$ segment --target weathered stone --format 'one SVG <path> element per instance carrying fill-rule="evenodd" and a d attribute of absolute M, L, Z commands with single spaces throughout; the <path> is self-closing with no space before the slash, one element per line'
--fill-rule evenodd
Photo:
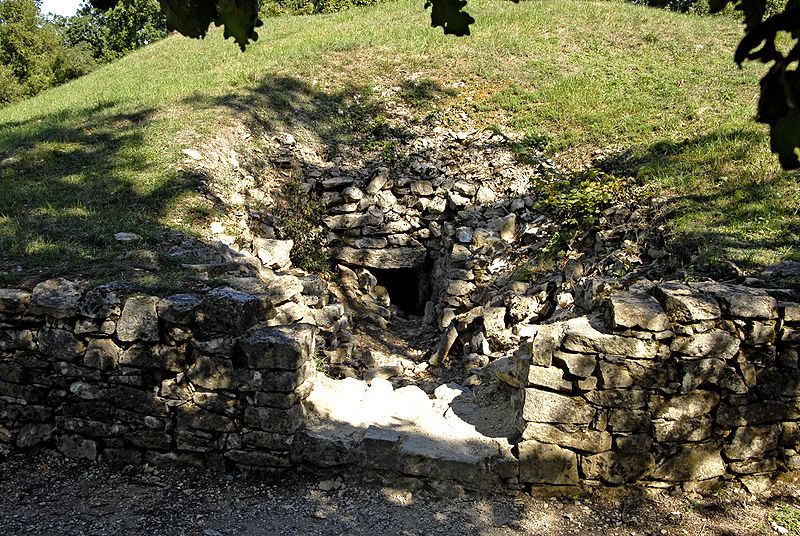
<path fill-rule="evenodd" d="M 80 459 L 95 460 L 98 452 L 97 447 L 97 443 L 94 441 L 71 435 L 59 437 L 57 443 L 57 447 L 59 451 L 67 457 Z"/>
<path fill-rule="evenodd" d="M 190 405 L 188 406 L 182 406 L 177 421 L 179 428 L 188 428 L 216 432 L 229 432 L 234 430 L 235 426 L 233 421 L 227 417 Z"/>
<path fill-rule="evenodd" d="M 530 483 L 537 483 L 557 485 L 573 485 L 578 484 L 579 480 L 577 469 L 577 455 L 569 450 L 536 441 L 531 440 L 519 442 L 519 478 L 521 482 Z"/>
<path fill-rule="evenodd" d="M 135 466 L 141 464 L 143 460 L 143 454 L 140 450 L 125 448 L 105 448 L 102 453 L 102 457 L 110 463 L 121 466 L 126 466 L 131 465 Z"/>
<path fill-rule="evenodd" d="M 653 409 L 653 418 L 659 419 L 678 420 L 691 419 L 700 416 L 709 414 L 716 407 L 719 402 L 720 398 L 719 394 L 708 391 L 695 391 L 688 394 L 678 396 L 674 396 L 657 405 Z"/>
<path fill-rule="evenodd" d="M 29 301 L 29 313 L 35 315 L 46 315 L 53 318 L 60 319 L 71 317 L 76 314 L 79 300 L 84 291 L 84 287 L 62 278 L 56 278 L 39 283 L 32 291 Z"/>
<path fill-rule="evenodd" d="M 652 297 L 648 295 L 630 292 L 624 292 L 610 296 L 609 314 L 610 327 L 618 329 L 630 328 L 637 328 L 656 332 L 669 330 L 669 321 L 660 304 Z"/>
<path fill-rule="evenodd" d="M 458 336 L 458 330 L 453 322 L 447 329 L 440 342 L 439 346 L 429 360 L 430 364 L 434 366 L 439 366 L 446 360 L 449 353 Z"/>
<path fill-rule="evenodd" d="M 528 422 L 551 423 L 582 424 L 589 424 L 595 416 L 595 410 L 580 397 L 569 397 L 536 389 L 528 388 L 525 393 L 522 411 L 522 418 Z"/>
<path fill-rule="evenodd" d="M 225 453 L 225 457 L 235 464 L 257 467 L 285 468 L 290 466 L 290 458 L 288 452 L 272 452 L 258 451 L 230 450 Z"/>
<path fill-rule="evenodd" d="M 242 432 L 242 444 L 267 449 L 281 451 L 287 451 L 291 448 L 294 436 L 257 430 L 247 430 Z"/>
<path fill-rule="evenodd" d="M 761 295 L 748 292 L 726 292 L 717 295 L 727 312 L 733 316 L 744 318 L 756 318 L 773 319 L 778 317 L 777 302 L 773 297 L 766 295 Z"/>
<path fill-rule="evenodd" d="M 780 336 L 781 341 L 787 343 L 800 343 L 800 329 L 785 326 L 781 331 Z"/>
<path fill-rule="evenodd" d="M 120 300 L 114 291 L 108 286 L 98 286 L 87 291 L 79 302 L 77 309 L 77 313 L 83 316 L 94 319 L 107 319 L 111 317 L 118 317 L 120 313 Z"/>
<path fill-rule="evenodd" d="M 165 401 L 152 392 L 147 392 L 125 386 L 116 386 L 102 391 L 103 400 L 107 401 L 112 406 L 138 414 L 160 416 L 167 416 L 168 412 Z"/>
<path fill-rule="evenodd" d="M 36 347 L 32 331 L 28 329 L 20 330 L 2 329 L 4 330 L 0 330 L 0 351 L 5 351 L 26 350 L 31 351 L 35 349 Z"/>
<path fill-rule="evenodd" d="M 176 294 L 165 298 L 161 298 L 157 304 L 157 312 L 159 317 L 168 322 L 176 324 L 190 324 L 194 319 L 196 309 L 201 305 L 202 301 L 196 294 Z"/>
<path fill-rule="evenodd" d="M 601 480 L 609 484 L 618 485 L 643 479 L 650 474 L 655 466 L 655 460 L 652 454 L 645 452 L 641 453 L 603 452 L 605 453 L 582 457 L 581 468 L 586 478 L 590 479 Z"/>
<path fill-rule="evenodd" d="M 476 196 L 475 201 L 477 205 L 484 205 L 492 203 L 496 200 L 496 194 L 492 189 L 485 185 L 481 185 L 476 192 Z"/>
<path fill-rule="evenodd" d="M 184 369 L 185 363 L 185 355 L 174 347 L 165 345 L 151 345 L 143 343 L 136 343 L 126 350 L 119 356 L 118 363 L 122 365 L 137 367 L 180 372 Z"/>
<path fill-rule="evenodd" d="M 32 293 L 18 289 L 0 289 L 0 313 L 10 315 L 15 315 L 24 312 L 27 307 Z"/>
<path fill-rule="evenodd" d="M 633 434 L 626 436 L 617 436 L 615 439 L 615 452 L 624 453 L 642 453 L 647 452 L 652 448 L 653 441 L 649 434 L 642 433 L 638 434 Z"/>
<path fill-rule="evenodd" d="M 252 329 L 243 336 L 239 343 L 239 348 L 248 367 L 259 369 L 265 368 L 270 369 L 296 370 L 309 360 L 314 351 L 315 343 L 316 328 L 309 324 L 295 324 L 287 326 L 265 327 Z"/>
<path fill-rule="evenodd" d="M 367 226 L 378 226 L 383 224 L 383 214 L 377 211 L 372 212 L 352 214 L 345 214 L 334 216 L 329 216 L 324 218 L 324 222 L 327 227 L 334 230 L 344 230 Z"/>
<path fill-rule="evenodd" d="M 345 203 L 357 203 L 364 198 L 364 193 L 361 189 L 351 186 L 344 189 L 342 193 Z"/>
<path fill-rule="evenodd" d="M 475 285 L 469 282 L 460 280 L 453 280 L 448 286 L 446 291 L 449 295 L 456 296 L 467 296 L 475 290 Z"/>
<path fill-rule="evenodd" d="M 86 400 L 93 400 L 100 399 L 102 396 L 99 386 L 81 381 L 71 383 L 69 391 L 79 398 Z"/>
<path fill-rule="evenodd" d="M 68 331 L 59 329 L 43 328 L 39 332 L 39 350 L 42 355 L 58 360 L 69 361 L 74 361 L 83 355 L 86 348 L 84 344 Z"/>
<path fill-rule="evenodd" d="M 748 387 L 737 373 L 735 369 L 727 365 L 721 359 L 701 359 L 688 362 L 683 366 L 683 376 L 681 388 L 683 392 L 689 392 L 704 384 L 713 384 L 737 394 L 743 394 L 748 392 Z"/>
<path fill-rule="evenodd" d="M 417 268 L 423 265 L 427 255 L 427 249 L 418 247 L 405 247 L 381 249 L 358 249 L 351 247 L 345 246 L 332 249 L 331 253 L 332 257 L 346 263 L 359 266 L 365 266 L 370 268 L 389 269 Z"/>
<path fill-rule="evenodd" d="M 434 189 L 430 181 L 415 181 L 411 183 L 411 194 L 418 196 L 432 196 L 434 193 Z"/>
<path fill-rule="evenodd" d="M 673 421 L 653 421 L 653 433 L 657 442 L 666 442 L 689 441 L 696 442 L 708 439 L 711 435 L 713 423 L 711 418 L 705 415 L 694 418 L 690 418 Z"/>
<path fill-rule="evenodd" d="M 603 388 L 608 389 L 625 388 L 634 386 L 640 388 L 649 388 L 664 385 L 667 379 L 666 369 L 651 361 L 623 359 L 612 359 L 609 355 L 606 361 L 600 361 L 600 376 Z"/>
<path fill-rule="evenodd" d="M 776 321 L 772 320 L 768 321 L 753 320 L 748 322 L 745 331 L 745 344 L 758 345 L 771 344 L 775 341 L 776 335 Z"/>
<path fill-rule="evenodd" d="M 569 392 L 572 388 L 572 382 L 564 379 L 564 373 L 562 369 L 555 367 L 542 367 L 533 365 L 528 367 L 527 378 L 528 385 L 544 387 L 551 389 Z"/>
<path fill-rule="evenodd" d="M 800 303 L 786 302 L 782 302 L 778 304 L 784 322 L 793 323 L 800 323 Z M 0 304 L 2 304 L 2 298 L 0 298 Z"/>
<path fill-rule="evenodd" d="M 484 330 L 488 338 L 491 338 L 506 329 L 505 319 L 506 313 L 506 307 L 486 307 L 484 310 L 483 322 Z"/>
<path fill-rule="evenodd" d="M 717 412 L 717 424 L 726 427 L 745 426 L 770 422 L 794 420 L 800 419 L 800 402 L 786 403 L 776 401 L 765 400 L 741 407 L 733 406 L 725 403 L 721 404 Z"/>
<path fill-rule="evenodd" d="M 737 474 L 750 474 L 774 472 L 777 468 L 777 463 L 775 458 L 766 458 L 762 460 L 751 459 L 753 460 L 735 461 L 731 462 L 727 465 L 730 471 Z"/>
<path fill-rule="evenodd" d="M 748 426 L 737 428 L 730 443 L 725 447 L 724 452 L 729 459 L 738 460 L 742 460 L 754 458 L 762 458 L 764 454 L 776 448 L 778 444 L 781 430 L 779 425 L 773 425 L 769 426 Z"/>
<path fill-rule="evenodd" d="M 635 410 L 644 409 L 647 404 L 647 392 L 643 390 L 631 390 L 614 389 L 610 390 L 600 390 L 587 392 L 585 395 L 587 400 L 592 403 L 603 407 L 612 408 L 621 408 L 631 410 Z"/>
<path fill-rule="evenodd" d="M 591 355 L 567 353 L 558 351 L 554 351 L 552 355 L 555 363 L 566 368 L 569 373 L 580 378 L 587 378 L 591 376 L 596 366 L 597 362 L 596 358 Z"/>
<path fill-rule="evenodd" d="M 16 446 L 20 448 L 28 448 L 49 442 L 52 436 L 54 427 L 52 424 L 44 423 L 28 423 L 23 426 L 18 435 L 16 441 Z"/>
<path fill-rule="evenodd" d="M 710 442 L 681 447 L 674 453 L 663 458 L 652 473 L 654 479 L 674 482 L 681 481 L 692 481 L 705 480 L 724 475 L 726 471 L 724 462 L 721 456 L 721 446 L 715 442 Z"/>
<path fill-rule="evenodd" d="M 95 420 L 87 419 L 67 418 L 57 417 L 56 422 L 60 431 L 66 431 L 78 434 L 82 436 L 101 437 L 106 438 L 119 436 L 124 429 L 123 425 L 106 423 Z"/>
<path fill-rule="evenodd" d="M 373 195 L 380 191 L 387 183 L 389 179 L 389 169 L 385 167 L 381 167 L 376 170 L 376 174 L 371 180 L 369 184 L 366 189 L 366 194 Z"/>
<path fill-rule="evenodd" d="M 651 359 L 657 357 L 659 345 L 656 341 L 648 341 L 603 333 L 591 326 L 587 318 L 578 318 L 568 322 L 563 344 L 564 348 L 570 352 L 585 353 L 601 353 L 626 357 Z"/>
<path fill-rule="evenodd" d="M 227 383 L 223 377 L 218 380 L 222 383 L 226 383 L 231 387 L 243 391 L 281 392 L 286 393 L 292 392 L 314 376 L 316 369 L 313 361 L 307 361 L 301 368 L 295 371 L 267 370 L 249 370 L 233 369 Z M 213 379 L 205 379 L 210 381 L 214 383 Z"/>
<path fill-rule="evenodd" d="M 689 324 L 710 320 L 715 320 L 721 317 L 721 311 L 717 301 L 710 297 L 693 293 L 688 289 L 681 290 L 669 288 L 665 285 L 657 288 L 656 293 L 664 304 L 665 309 L 668 316 L 673 322 L 677 322 Z"/>
<path fill-rule="evenodd" d="M 559 426 L 542 423 L 527 423 L 522 433 L 522 439 L 527 440 L 532 439 L 544 443 L 553 444 L 563 447 L 594 453 L 603 452 L 611 449 L 612 439 L 609 432 L 583 429 L 572 426 Z"/>
<path fill-rule="evenodd" d="M 739 349 L 739 341 L 726 331 L 718 330 L 696 334 L 689 337 L 678 337 L 672 342 L 670 350 L 691 357 L 707 357 L 727 360 L 735 356 Z"/>
<path fill-rule="evenodd" d="M 111 339 L 92 339 L 89 343 L 84 356 L 84 365 L 90 367 L 105 371 L 112 369 L 119 358 L 121 350 Z"/>
<path fill-rule="evenodd" d="M 159 339 L 158 318 L 156 307 L 158 302 L 158 298 L 150 296 L 138 296 L 129 298 L 126 302 L 119 320 L 117 324 L 117 336 L 121 342 L 131 342 L 139 340 L 144 341 L 156 341 Z"/>
<path fill-rule="evenodd" d="M 267 407 L 249 407 L 245 409 L 244 421 L 247 426 L 268 432 L 286 434 L 293 434 L 302 424 L 305 416 L 303 406 L 298 404 L 286 410 Z"/>
<path fill-rule="evenodd" d="M 196 310 L 196 320 L 200 329 L 234 335 L 242 334 L 259 321 L 274 316 L 274 309 L 271 303 L 254 295 L 237 291 L 229 287 L 218 287 L 210 292 L 203 298 L 201 306 Z"/>
<path fill-rule="evenodd" d="M 516 323 L 526 322 L 532 319 L 537 318 L 540 311 L 540 304 L 537 297 L 517 294 L 513 294 L 508 298 L 507 305 L 508 315 L 511 320 Z"/>

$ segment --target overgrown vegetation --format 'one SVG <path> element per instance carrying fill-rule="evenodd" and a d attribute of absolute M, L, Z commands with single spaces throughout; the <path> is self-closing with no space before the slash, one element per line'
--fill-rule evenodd
<path fill-rule="evenodd" d="M 324 249 L 325 230 L 322 226 L 322 219 L 324 212 L 324 205 L 314 196 L 305 191 L 300 181 L 293 179 L 284 183 L 277 201 L 277 207 L 272 211 L 276 221 L 276 229 L 281 239 L 290 239 L 295 242 L 291 252 L 292 263 L 302 269 L 313 272 L 326 272 L 329 268 L 329 262 Z"/>
<path fill-rule="evenodd" d="M 265 18 L 289 15 L 308 15 L 315 14 L 332 13 L 358 7 L 368 6 L 392 0 L 260 0 L 260 7 L 259 16 Z"/>

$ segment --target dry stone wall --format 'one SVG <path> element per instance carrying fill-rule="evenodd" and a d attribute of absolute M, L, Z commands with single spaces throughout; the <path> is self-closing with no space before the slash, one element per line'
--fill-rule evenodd
<path fill-rule="evenodd" d="M 47 280 L 28 292 L 16 289 L 0 289 L 0 451 L 44 445 L 54 446 L 67 457 L 135 464 L 186 464 L 219 469 L 234 467 L 273 470 L 290 466 L 293 436 L 304 420 L 302 401 L 311 391 L 315 374 L 314 351 L 337 337 L 346 318 L 340 303 L 328 303 L 330 297 L 313 284 L 317 279 L 274 274 L 273 286 L 259 279 L 231 279 L 249 292 L 226 286 L 200 293 L 178 294 L 166 297 L 134 296 L 122 301 L 110 285 L 89 289 L 65 279 Z M 285 323 L 290 308 L 305 310 L 305 322 Z"/>
<path fill-rule="evenodd" d="M 800 468 L 797 449 L 800 442 L 800 371 L 798 367 L 800 304 L 784 300 L 793 294 L 710 282 L 702 283 L 640 283 L 609 297 L 604 313 L 537 326 L 534 336 L 525 339 L 515 356 L 520 392 L 518 416 L 520 481 L 533 484 L 572 485 L 583 483 L 623 484 L 637 482 L 656 487 L 672 487 L 681 483 L 686 488 L 707 487 L 735 479 L 754 491 L 763 491 L 776 471 Z"/>

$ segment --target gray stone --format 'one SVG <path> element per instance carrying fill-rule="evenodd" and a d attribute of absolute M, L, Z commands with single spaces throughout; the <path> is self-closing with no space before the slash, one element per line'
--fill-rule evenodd
<path fill-rule="evenodd" d="M 233 421 L 227 417 L 197 407 L 192 405 L 181 406 L 177 419 L 177 425 L 179 429 L 186 428 L 216 432 L 230 432 L 236 429 Z"/>
<path fill-rule="evenodd" d="M 659 345 L 656 341 L 648 341 L 603 333 L 594 328 L 586 318 L 578 318 L 568 322 L 563 344 L 564 348 L 570 352 L 585 353 L 601 353 L 626 357 L 651 359 L 657 357 Z"/>
<path fill-rule="evenodd" d="M 357 203 L 364 198 L 364 193 L 361 189 L 351 186 L 344 189 L 342 193 L 345 203 Z"/>
<path fill-rule="evenodd" d="M 639 328 L 644 330 L 657 332 L 668 330 L 670 326 L 667 316 L 658 301 L 649 295 L 630 292 L 624 292 L 610 296 L 609 320 L 612 328 Z"/>
<path fill-rule="evenodd" d="M 701 359 L 688 362 L 684 365 L 681 389 L 684 392 L 690 392 L 700 386 L 708 383 L 713 384 L 737 394 L 743 394 L 748 392 L 748 387 L 733 367 L 726 365 L 721 359 Z"/>
<path fill-rule="evenodd" d="M 671 351 L 676 352 L 691 357 L 706 357 L 723 359 L 727 360 L 735 356 L 739 349 L 740 343 L 738 339 L 733 337 L 729 332 L 720 330 L 715 330 L 709 332 L 696 334 L 689 337 L 679 337 L 674 340 L 670 347 Z"/>
<path fill-rule="evenodd" d="M 659 404 L 656 404 L 653 410 L 653 418 L 671 420 L 675 421 L 689 419 L 710 414 L 719 402 L 720 398 L 719 394 L 709 391 L 695 391 L 688 394 L 672 397 Z"/>
<path fill-rule="evenodd" d="M 36 446 L 47 442 L 51 439 L 54 427 L 52 424 L 42 423 L 28 423 L 23 426 L 17 437 L 16 446 L 20 448 L 27 448 Z"/>
<path fill-rule="evenodd" d="M 774 472 L 777 468 L 777 463 L 775 458 L 768 458 L 761 460 L 756 460 L 734 461 L 729 463 L 728 467 L 731 472 L 738 474 L 750 474 Z"/>
<path fill-rule="evenodd" d="M 299 429 L 303 422 L 305 416 L 303 406 L 298 404 L 286 410 L 282 409 L 266 407 L 249 407 L 245 409 L 244 421 L 247 426 L 268 432 L 286 434 L 292 434 Z"/>
<path fill-rule="evenodd" d="M 86 348 L 84 344 L 68 331 L 59 329 L 43 328 L 39 332 L 38 340 L 39 342 L 39 350 L 42 355 L 52 358 L 65 361 L 73 361 L 83 356 Z"/>
<path fill-rule="evenodd" d="M 516 323 L 526 322 L 537 317 L 542 308 L 537 297 L 517 294 L 513 294 L 509 298 L 507 302 L 508 315 L 511 320 Z"/>
<path fill-rule="evenodd" d="M 786 302 L 781 302 L 779 306 L 784 322 L 793 323 L 800 323 L 800 303 Z M 0 298 L 0 310 L 2 307 L 2 298 Z"/>
<path fill-rule="evenodd" d="M 522 439 L 527 440 L 532 439 L 544 443 L 553 444 L 563 447 L 593 453 L 603 452 L 611 449 L 612 439 L 609 432 L 584 429 L 571 426 L 559 426 L 542 423 L 527 423 L 522 433 Z"/>
<path fill-rule="evenodd" d="M 411 194 L 418 196 L 432 196 L 434 193 L 434 189 L 430 181 L 415 181 L 411 183 Z"/>
<path fill-rule="evenodd" d="M 369 184 L 366 189 L 366 194 L 373 195 L 380 191 L 387 183 L 389 179 L 389 169 L 385 167 L 381 167 L 376 170 L 376 174 L 371 180 Z"/>
<path fill-rule="evenodd" d="M 388 247 L 388 240 L 383 237 L 365 237 L 356 239 L 352 243 L 352 247 L 359 249 L 382 249 Z"/>
<path fill-rule="evenodd" d="M 86 400 L 96 400 L 101 398 L 102 394 L 100 388 L 96 385 L 81 381 L 71 383 L 69 391 L 79 398 Z"/>
<path fill-rule="evenodd" d="M 19 330 L 4 329 L 0 331 L 0 351 L 26 350 L 31 351 L 36 349 L 33 332 L 29 329 Z"/>
<path fill-rule="evenodd" d="M 713 420 L 709 417 L 704 415 L 696 418 L 691 418 L 674 421 L 653 421 L 653 434 L 657 442 L 682 442 L 687 441 L 698 442 L 709 438 L 712 432 Z"/>
<path fill-rule="evenodd" d="M 588 401 L 599 406 L 610 408 L 619 408 L 631 410 L 637 410 L 644 409 L 647 404 L 647 391 L 643 390 L 635 390 L 613 389 L 611 390 L 600 390 L 587 392 L 585 396 Z"/>
<path fill-rule="evenodd" d="M 680 447 L 675 453 L 664 457 L 658 464 L 652 474 L 652 478 L 671 482 L 692 481 L 706 480 L 724 475 L 726 471 L 724 462 L 721 455 L 721 446 L 715 442 L 709 442 Z"/>
<path fill-rule="evenodd" d="M 78 303 L 84 291 L 83 286 L 62 278 L 57 278 L 45 281 L 35 286 L 31 294 L 29 302 L 29 313 L 35 315 L 46 315 L 53 318 L 60 319 L 71 317 L 77 313 Z"/>
<path fill-rule="evenodd" d="M 745 331 L 745 343 L 752 345 L 762 345 L 774 343 L 776 336 L 776 321 L 772 320 L 766 321 L 753 320 L 748 322 Z"/>
<path fill-rule="evenodd" d="M 589 424 L 594 418 L 596 411 L 580 397 L 570 397 L 537 389 L 527 388 L 524 392 L 524 399 L 522 411 L 522 418 L 528 422 L 551 423 L 582 424 Z"/>
<path fill-rule="evenodd" d="M 456 296 L 467 296 L 475 290 L 475 285 L 469 282 L 460 280 L 453 280 L 448 286 L 446 291 L 449 295 Z"/>
<path fill-rule="evenodd" d="M 564 379 L 564 373 L 562 369 L 555 367 L 544 367 L 533 365 L 528 367 L 527 380 L 528 385 L 544 387 L 555 390 L 569 392 L 572 388 L 572 382 Z"/>
<path fill-rule="evenodd" d="M 235 464 L 256 467 L 285 468 L 290 467 L 290 462 L 289 452 L 274 452 L 256 451 L 234 450 L 228 450 L 223 456 Z"/>
<path fill-rule="evenodd" d="M 577 456 L 573 451 L 532 440 L 519 442 L 519 478 L 521 482 L 560 485 L 578 485 L 579 479 L 577 468 Z"/>
<path fill-rule="evenodd" d="M 190 324 L 194 319 L 196 309 L 201 305 L 202 301 L 196 294 L 176 294 L 165 298 L 161 298 L 157 304 L 157 312 L 159 317 L 166 321 L 177 324 Z"/>
<path fill-rule="evenodd" d="M 57 448 L 61 453 L 70 458 L 93 460 L 97 459 L 97 443 L 94 441 L 71 435 L 59 437 L 57 444 Z"/>
<path fill-rule="evenodd" d="M 378 226 L 383 224 L 383 214 L 376 211 L 374 212 L 352 214 L 345 214 L 333 216 L 329 216 L 324 218 L 325 225 L 329 228 L 335 230 L 340 230 L 353 229 L 366 226 Z"/>
<path fill-rule="evenodd" d="M 496 336 L 506 328 L 505 320 L 506 312 L 506 307 L 484 307 L 483 324 L 485 333 L 488 338 Z"/>
<path fill-rule="evenodd" d="M 800 405 L 796 402 L 790 403 L 768 400 L 762 401 L 739 407 L 723 403 L 718 409 L 716 422 L 724 427 L 744 426 L 769 422 L 795 420 L 800 419 Z"/>
<path fill-rule="evenodd" d="M 112 369 L 118 360 L 121 350 L 111 339 L 92 339 L 89 343 L 84 356 L 84 365 L 88 367 L 95 368 L 104 371 Z"/>
<path fill-rule="evenodd" d="M 201 329 L 225 334 L 238 335 L 243 333 L 259 321 L 274 316 L 274 309 L 271 303 L 260 297 L 247 293 L 237 291 L 229 287 L 218 287 L 210 292 L 203 298 L 201 306 L 196 310 L 196 321 Z"/>
<path fill-rule="evenodd" d="M 621 453 L 642 453 L 647 452 L 652 448 L 653 441 L 649 434 L 642 433 L 638 434 L 633 434 L 626 436 L 617 436 L 615 440 L 615 451 Z"/>
<path fill-rule="evenodd" d="M 632 387 L 649 388 L 666 384 L 667 377 L 666 370 L 661 366 L 651 361 L 623 359 L 600 361 L 600 377 L 604 389 L 611 389 Z"/>
<path fill-rule="evenodd" d="M 478 189 L 476 195 L 475 201 L 477 205 L 484 205 L 492 203 L 496 200 L 496 194 L 492 189 L 485 185 L 481 185 Z"/>
<path fill-rule="evenodd" d="M 309 360 L 314 351 L 315 345 L 316 327 L 309 324 L 300 323 L 287 326 L 265 327 L 251 329 L 242 338 L 239 343 L 239 347 L 248 368 L 269 369 L 297 370 Z"/>
<path fill-rule="evenodd" d="M 122 352 L 118 359 L 118 364 L 128 366 L 161 370 L 166 370 L 174 372 L 180 372 L 184 369 L 185 363 L 185 355 L 174 347 L 165 345 L 153 345 L 142 343 L 136 343 L 129 348 Z"/>
<path fill-rule="evenodd" d="M 158 317 L 156 309 L 158 298 L 150 296 L 138 296 L 129 298 L 126 302 L 119 320 L 117 324 L 117 336 L 121 342 L 131 342 L 139 340 L 144 341 L 155 341 L 159 340 Z"/>
<path fill-rule="evenodd" d="M 0 313 L 11 315 L 18 314 L 24 312 L 28 305 L 31 295 L 29 292 L 18 289 L 0 289 Z"/>
<path fill-rule="evenodd" d="M 120 300 L 114 291 L 107 286 L 99 286 L 87 291 L 79 302 L 77 310 L 77 313 L 88 318 L 97 319 L 107 319 L 113 317 L 118 317 L 120 313 Z"/>
<path fill-rule="evenodd" d="M 444 334 L 437 349 L 429 360 L 429 363 L 434 366 L 439 366 L 446 360 L 449 353 L 458 336 L 457 328 L 453 322 L 447 329 Z"/>
<path fill-rule="evenodd" d="M 666 288 L 663 286 L 657 288 L 657 292 L 664 304 L 667 315 L 672 321 L 689 324 L 711 320 L 715 320 L 721 317 L 721 310 L 716 300 L 710 297 L 693 293 L 689 290 L 675 290 Z"/>
<path fill-rule="evenodd" d="M 615 432 L 648 432 L 650 428 L 651 420 L 650 414 L 644 411 L 632 411 L 621 409 L 611 409 L 608 413 L 608 419 L 607 424 L 610 429 Z"/>
<path fill-rule="evenodd" d="M 581 468 L 587 479 L 601 480 L 609 484 L 616 485 L 632 482 L 645 478 L 652 472 L 655 466 L 655 460 L 652 454 L 645 452 L 640 453 L 616 452 L 606 452 L 589 456 L 582 457 Z"/>
<path fill-rule="evenodd" d="M 754 458 L 761 458 L 768 452 L 774 450 L 777 446 L 781 431 L 780 426 L 775 425 L 769 426 L 748 426 L 737 428 L 729 444 L 725 447 L 724 452 L 729 459 L 736 460 L 742 460 Z"/>
<path fill-rule="evenodd" d="M 416 268 L 422 266 L 427 256 L 427 250 L 423 247 L 404 247 L 381 249 L 361 249 L 346 246 L 332 249 L 331 253 L 332 257 L 346 263 L 358 266 L 363 266 L 371 268 L 391 269 Z"/>

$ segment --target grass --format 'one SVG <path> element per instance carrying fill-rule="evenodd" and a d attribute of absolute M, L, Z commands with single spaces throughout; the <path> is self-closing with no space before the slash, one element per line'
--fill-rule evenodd
<path fill-rule="evenodd" d="M 470 38 L 455 38 L 429 28 L 427 15 L 417 2 L 396 2 L 329 15 L 269 19 L 259 32 L 261 39 L 244 53 L 214 30 L 203 42 L 174 36 L 136 52 L 85 77 L 0 110 L 0 284 L 13 284 L 57 274 L 81 274 L 88 278 L 181 279 L 178 267 L 147 275 L 116 260 L 127 248 L 112 240 L 117 231 L 134 231 L 145 239 L 137 248 L 154 247 L 165 232 L 174 228 L 203 235 L 216 212 L 197 190 L 204 177 L 183 170 L 181 149 L 216 143 L 243 154 L 264 147 L 261 135 L 284 131 L 331 154 L 364 146 L 383 105 L 373 86 L 400 86 L 400 96 L 422 114 L 433 112 L 452 128 L 492 126 L 526 133 L 533 144 L 564 164 L 587 163 L 597 149 L 604 149 L 645 187 L 645 195 L 669 195 L 674 211 L 671 224 L 678 235 L 702 253 L 697 262 L 723 263 L 729 259 L 747 268 L 800 257 L 800 220 L 797 176 L 781 171 L 769 150 L 765 127 L 752 122 L 762 66 L 751 64 L 737 70 L 731 60 L 742 29 L 730 18 L 685 15 L 612 1 L 542 0 L 517 4 L 495 0 L 469 5 L 477 22 Z M 258 183 L 264 173 L 251 158 L 246 169 Z M 392 146 L 372 139 L 374 147 L 391 159 Z M 255 134 L 248 141 L 235 136 L 242 125 Z"/>

